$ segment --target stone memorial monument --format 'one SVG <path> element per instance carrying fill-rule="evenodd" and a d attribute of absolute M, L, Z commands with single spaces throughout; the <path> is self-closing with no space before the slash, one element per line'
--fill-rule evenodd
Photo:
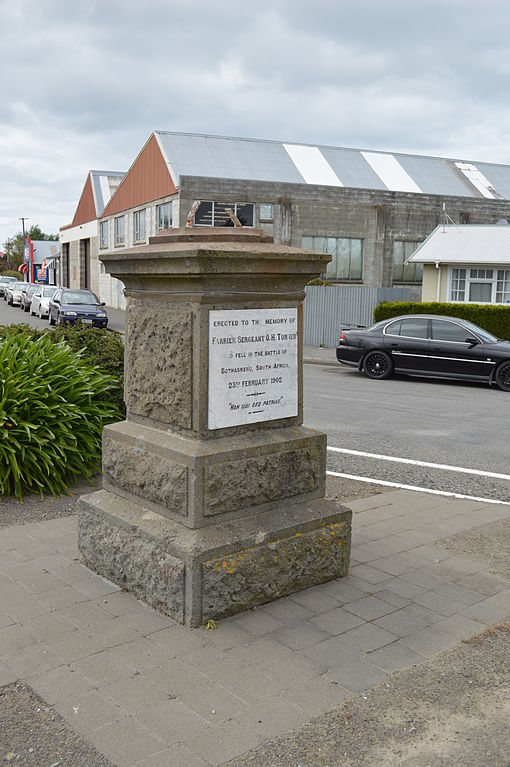
<path fill-rule="evenodd" d="M 101 256 L 108 272 L 126 284 L 127 308 L 125 393 L 127 420 L 105 427 L 103 438 L 103 489 L 79 499 L 79 549 L 89 568 L 121 585 L 153 607 L 192 627 L 346 574 L 350 555 L 351 511 L 325 499 L 326 435 L 302 426 L 302 304 L 306 282 L 322 273 L 330 256 L 272 243 L 272 237 L 258 230 L 233 228 L 173 229 L 149 239 L 150 244 Z"/>

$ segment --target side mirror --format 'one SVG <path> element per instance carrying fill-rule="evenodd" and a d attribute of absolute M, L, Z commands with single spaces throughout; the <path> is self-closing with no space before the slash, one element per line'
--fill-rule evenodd
<path fill-rule="evenodd" d="M 100 302 L 102 303 L 99 305 L 104 306 L 106 305 L 106 302 Z"/>
<path fill-rule="evenodd" d="M 472 337 L 468 337 L 465 342 L 469 344 L 470 348 L 471 348 L 479 344 L 481 342 L 476 338 Z"/>
<path fill-rule="evenodd" d="M 60 300 L 58 298 L 54 298 L 53 300 L 55 304 L 60 304 Z"/>

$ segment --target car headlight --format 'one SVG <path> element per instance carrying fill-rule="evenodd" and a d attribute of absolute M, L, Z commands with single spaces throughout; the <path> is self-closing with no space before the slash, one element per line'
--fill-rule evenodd
<path fill-rule="evenodd" d="M 77 316 L 77 312 L 73 311 L 62 311 L 61 314 L 65 316 Z"/>
<path fill-rule="evenodd" d="M 96 316 L 98 318 L 106 318 L 107 314 L 103 312 L 103 313 L 98 312 Z"/>

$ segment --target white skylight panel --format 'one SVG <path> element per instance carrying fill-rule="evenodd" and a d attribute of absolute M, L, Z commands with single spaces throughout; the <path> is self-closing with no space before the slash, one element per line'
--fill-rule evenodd
<path fill-rule="evenodd" d="M 306 182 L 310 184 L 337 186 L 344 186 L 325 158 L 317 147 L 288 144 L 283 144 L 284 147 L 295 166 Z"/>
<path fill-rule="evenodd" d="M 370 165 L 389 190 L 394 191 L 421 193 L 423 192 L 404 169 L 393 155 L 387 154 L 361 151 L 362 155 Z"/>
<path fill-rule="evenodd" d="M 498 192 L 486 177 L 474 164 L 466 162 L 459 162 L 455 162 L 456 167 L 458 167 L 472 185 L 485 197 L 491 199 L 504 199 L 502 195 Z"/>
<path fill-rule="evenodd" d="M 102 174 L 99 178 L 100 183 L 100 187 L 102 195 L 103 209 L 104 209 L 109 201 L 111 196 L 110 187 L 108 181 L 108 177 L 103 175 Z"/>

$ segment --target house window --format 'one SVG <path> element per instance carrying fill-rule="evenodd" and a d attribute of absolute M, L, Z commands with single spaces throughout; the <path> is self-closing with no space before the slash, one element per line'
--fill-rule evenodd
<path fill-rule="evenodd" d="M 497 270 L 496 297 L 496 303 L 506 304 L 510 304 L 510 270 Z"/>
<path fill-rule="evenodd" d="M 108 248 L 108 221 L 100 222 L 100 248 L 103 249 Z"/>
<path fill-rule="evenodd" d="M 490 268 L 464 268 L 451 268 L 450 287 L 450 300 L 462 302 L 510 304 L 510 270 L 505 270 Z"/>
<path fill-rule="evenodd" d="M 363 244 L 363 240 L 355 238 L 344 238 L 313 236 L 303 236 L 302 241 L 302 247 L 321 253 L 328 253 L 333 257 L 327 266 L 325 278 L 335 280 L 361 280 L 362 276 Z"/>
<path fill-rule="evenodd" d="M 133 222 L 134 238 L 134 242 L 145 242 L 146 238 L 146 211 L 144 208 L 143 210 L 135 211 L 133 214 Z"/>
<path fill-rule="evenodd" d="M 124 216 L 114 218 L 114 242 L 115 246 L 124 245 L 125 241 L 125 225 Z"/>
<path fill-rule="evenodd" d="M 262 222 L 273 222 L 273 204 L 267 203 L 265 204 L 261 203 L 259 207 L 259 220 Z"/>
<path fill-rule="evenodd" d="M 253 227 L 254 217 L 254 203 L 223 203 L 211 201 L 202 201 L 198 207 L 194 217 L 194 225 L 199 226 L 230 227 L 234 225 L 226 211 L 229 208 L 233 211 L 243 226 L 249 227 Z"/>
<path fill-rule="evenodd" d="M 421 282 L 423 273 L 423 264 L 417 263 L 408 263 L 408 260 L 421 243 L 418 241 L 394 241 L 393 248 L 393 282 Z"/>
<path fill-rule="evenodd" d="M 157 230 L 158 232 L 172 227 L 172 222 L 171 203 L 169 202 L 156 206 L 156 218 Z"/>

